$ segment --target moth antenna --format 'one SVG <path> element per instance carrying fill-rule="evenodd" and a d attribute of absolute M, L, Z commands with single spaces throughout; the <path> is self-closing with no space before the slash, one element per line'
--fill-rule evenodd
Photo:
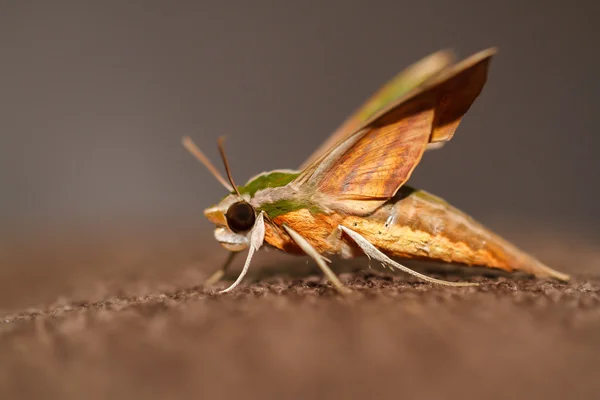
<path fill-rule="evenodd" d="M 208 169 L 211 173 L 229 192 L 233 192 L 234 189 L 223 177 L 202 151 L 194 144 L 192 140 L 189 136 L 182 137 L 182 143 L 185 148 L 199 161 Z"/>
<path fill-rule="evenodd" d="M 250 243 L 248 255 L 246 260 L 242 271 L 236 280 L 232 285 L 225 289 L 218 293 L 225 293 L 229 292 L 239 285 L 245 276 L 249 268 L 250 263 L 254 254 L 262 245 L 264 241 L 265 228 L 264 219 L 264 214 L 265 213 L 261 212 L 258 217 L 254 226 L 250 234 Z"/>
<path fill-rule="evenodd" d="M 240 198 L 242 197 L 238 189 L 233 180 L 230 170 L 227 158 L 225 154 L 223 142 L 224 142 L 224 137 L 219 137 L 218 140 L 218 146 L 221 157 L 226 171 L 227 176 L 231 185 Z"/>

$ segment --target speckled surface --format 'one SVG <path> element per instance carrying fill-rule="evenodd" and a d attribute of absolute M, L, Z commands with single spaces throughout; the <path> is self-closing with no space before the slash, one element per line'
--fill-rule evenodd
<path fill-rule="evenodd" d="M 578 258 L 549 245 L 546 258 L 556 258 L 554 266 L 575 275 L 572 283 L 539 281 L 512 276 L 488 277 L 455 270 L 433 276 L 478 281 L 482 285 L 472 288 L 446 288 L 418 282 L 399 274 L 360 267 L 340 275 L 355 293 L 343 298 L 326 284 L 316 270 L 303 260 L 272 253 L 261 254 L 247 281 L 234 293 L 220 297 L 198 285 L 224 254 L 205 254 L 190 241 L 174 240 L 178 245 L 150 246 L 142 239 L 110 248 L 102 240 L 85 247 L 82 240 L 50 245 L 11 259 L 17 271 L 4 269 L 0 314 L 0 399 L 18 399 L 315 398 L 545 398 L 594 398 L 600 387 L 600 276 L 594 248 Z M 46 259 L 46 271 L 35 266 L 34 260 Z"/>

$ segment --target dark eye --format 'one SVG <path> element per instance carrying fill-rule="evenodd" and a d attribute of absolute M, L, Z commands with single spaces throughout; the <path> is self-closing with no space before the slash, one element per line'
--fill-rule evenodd
<path fill-rule="evenodd" d="M 232 204 L 228 209 L 226 215 L 227 224 L 232 231 L 236 233 L 243 232 L 247 231 L 253 227 L 256 219 L 254 210 L 252 206 L 246 202 L 243 201 Z"/>

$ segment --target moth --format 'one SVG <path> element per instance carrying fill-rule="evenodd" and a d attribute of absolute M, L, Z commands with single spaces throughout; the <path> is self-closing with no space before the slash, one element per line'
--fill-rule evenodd
<path fill-rule="evenodd" d="M 213 235 L 230 254 L 225 264 L 208 279 L 206 284 L 211 285 L 220 280 L 238 252 L 248 248 L 248 254 L 241 273 L 234 283 L 220 292 L 229 292 L 238 286 L 247 272 L 254 253 L 265 244 L 288 253 L 307 255 L 315 261 L 331 284 L 341 293 L 350 292 L 329 267 L 327 255 L 338 255 L 345 259 L 364 255 L 387 266 L 406 272 L 428 282 L 452 286 L 471 286 L 477 283 L 446 281 L 432 278 L 407 268 L 392 258 L 418 259 L 523 272 L 539 277 L 549 277 L 565 281 L 570 277 L 552 269 L 499 236 L 445 201 L 425 191 L 405 185 L 426 151 L 440 147 L 452 138 L 461 120 L 480 93 L 487 79 L 489 65 L 497 49 L 489 47 L 457 63 L 450 50 L 438 51 L 409 66 L 381 88 L 359 108 L 296 170 L 275 170 L 254 176 L 242 186 L 235 186 L 220 137 L 218 142 L 227 177 L 227 181 L 187 136 L 183 140 L 184 146 L 203 163 L 229 193 L 219 202 L 203 212 L 216 227 Z"/>

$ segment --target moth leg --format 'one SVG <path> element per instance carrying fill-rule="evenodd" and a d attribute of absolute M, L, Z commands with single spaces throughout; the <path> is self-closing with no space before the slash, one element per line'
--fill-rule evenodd
<path fill-rule="evenodd" d="M 223 266 L 211 274 L 210 277 L 205 280 L 204 285 L 206 287 L 212 286 L 221 280 L 232 263 L 234 259 L 238 252 L 230 252 Z"/>
<path fill-rule="evenodd" d="M 326 263 L 324 259 L 313 246 L 312 247 L 308 241 L 298 233 L 284 224 L 283 227 L 290 236 L 298 245 L 303 251 L 315 261 L 327 278 L 341 294 L 348 294 L 352 291 L 344 285 Z"/>
<path fill-rule="evenodd" d="M 378 249 L 360 234 L 344 226 L 340 225 L 339 228 L 351 238 L 363 251 L 367 257 L 378 260 L 382 263 L 400 270 L 428 282 L 449 286 L 461 287 L 470 286 L 478 286 L 478 283 L 462 282 L 451 282 L 432 278 L 412 270 L 392 260 Z"/>

